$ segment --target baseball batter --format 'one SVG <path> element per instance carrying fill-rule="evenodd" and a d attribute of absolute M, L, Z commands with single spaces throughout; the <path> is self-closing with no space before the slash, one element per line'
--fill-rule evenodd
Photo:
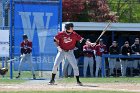
<path fill-rule="evenodd" d="M 87 41 L 79 35 L 74 31 L 73 30 L 73 23 L 69 23 L 65 24 L 65 29 L 67 30 L 59 32 L 54 38 L 54 43 L 55 41 L 58 50 L 58 54 L 56 56 L 54 64 L 52 71 L 52 75 L 51 79 L 49 83 L 51 85 L 55 83 L 55 76 L 57 72 L 57 69 L 59 65 L 65 57 L 66 58 L 67 58 L 68 61 L 71 65 L 74 71 L 74 76 L 76 77 L 77 83 L 77 84 L 81 86 L 82 84 L 79 79 L 79 71 L 75 57 L 73 51 L 75 47 L 77 41 L 81 42 L 85 42 L 87 44 L 94 46 L 95 44 L 96 43 L 92 43 L 88 41 Z"/>
<path fill-rule="evenodd" d="M 28 40 L 28 38 L 26 34 L 24 34 L 23 37 L 23 41 L 21 43 L 21 57 L 20 55 L 21 60 L 20 58 L 19 71 L 18 76 L 15 78 L 19 78 L 21 74 L 21 68 L 24 62 L 27 61 L 28 61 L 29 64 L 31 68 L 33 76 L 33 79 L 36 79 L 34 72 L 34 69 L 32 63 L 32 53 L 31 55 L 32 49 L 32 42 Z"/>

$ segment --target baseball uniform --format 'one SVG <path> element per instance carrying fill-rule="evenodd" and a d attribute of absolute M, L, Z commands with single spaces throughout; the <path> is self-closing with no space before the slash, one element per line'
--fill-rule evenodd
<path fill-rule="evenodd" d="M 90 74 L 92 78 L 93 76 L 93 67 L 94 63 L 93 58 L 93 53 L 94 49 L 93 51 L 94 48 L 90 46 L 86 45 L 83 46 L 84 56 L 84 66 L 83 73 L 85 78 L 86 76 L 88 64 L 90 68 Z"/>
<path fill-rule="evenodd" d="M 36 79 L 33 66 L 32 63 L 32 53 L 31 55 L 32 51 L 32 42 L 28 40 L 24 40 L 23 43 L 22 41 L 20 47 L 21 45 L 21 54 L 20 59 L 21 57 L 19 67 L 18 69 L 19 73 L 17 77 L 15 78 L 19 78 L 21 73 L 21 69 L 24 62 L 27 62 L 30 66 L 32 71 L 33 77 L 33 79 Z"/>
<path fill-rule="evenodd" d="M 102 44 L 103 45 L 99 44 L 95 47 L 96 57 L 96 71 L 95 76 L 98 77 L 98 72 L 100 68 L 101 70 L 101 65 L 102 57 L 101 59 L 102 55 L 103 54 L 107 52 L 107 50 L 106 45 Z"/>

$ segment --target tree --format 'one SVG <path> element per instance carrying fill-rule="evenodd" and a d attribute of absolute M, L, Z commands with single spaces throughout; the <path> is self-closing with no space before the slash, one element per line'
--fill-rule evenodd
<path fill-rule="evenodd" d="M 108 6 L 107 1 L 108 0 L 63 0 L 63 21 L 80 21 L 85 19 L 85 21 L 91 21 L 100 22 L 111 21 L 116 22 L 117 20 L 117 18 L 114 12 L 111 12 Z"/>
<path fill-rule="evenodd" d="M 139 4 L 138 0 L 108 0 L 109 5 L 112 10 L 117 12 L 118 17 L 119 15 L 118 21 L 121 22 L 140 22 L 140 11 L 139 13 L 140 9 L 140 2 Z"/>
<path fill-rule="evenodd" d="M 91 21 L 103 22 L 108 21 L 116 22 L 117 21 L 117 17 L 115 13 L 111 11 L 110 10 L 110 9 L 107 3 L 107 0 L 89 0 L 87 4 L 89 13 L 88 12 L 89 17 L 90 15 Z"/>
<path fill-rule="evenodd" d="M 84 7 L 85 9 L 84 4 L 82 0 L 63 0 L 63 5 L 62 3 L 63 9 L 63 21 L 76 21 L 78 19 L 77 15 L 81 13 L 84 9 Z"/>

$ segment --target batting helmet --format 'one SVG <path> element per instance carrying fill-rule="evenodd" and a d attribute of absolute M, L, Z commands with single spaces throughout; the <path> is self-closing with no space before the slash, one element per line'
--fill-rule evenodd
<path fill-rule="evenodd" d="M 23 34 L 23 39 L 27 39 L 29 37 L 25 34 Z"/>
<path fill-rule="evenodd" d="M 5 75 L 8 71 L 8 69 L 6 68 L 1 68 L 0 71 L 0 75 Z"/>
<path fill-rule="evenodd" d="M 70 27 L 74 27 L 73 23 L 67 23 L 66 25 L 65 23 L 65 28 L 66 30 L 70 30 Z"/>

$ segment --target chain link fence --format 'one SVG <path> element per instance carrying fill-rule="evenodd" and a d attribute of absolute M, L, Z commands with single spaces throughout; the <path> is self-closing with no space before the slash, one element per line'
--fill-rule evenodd
<path fill-rule="evenodd" d="M 3 23 L 2 18 L 3 20 L 2 15 L 2 10 L 3 8 L 2 1 L 0 1 L 0 26 L 2 26 L 2 21 Z"/>

